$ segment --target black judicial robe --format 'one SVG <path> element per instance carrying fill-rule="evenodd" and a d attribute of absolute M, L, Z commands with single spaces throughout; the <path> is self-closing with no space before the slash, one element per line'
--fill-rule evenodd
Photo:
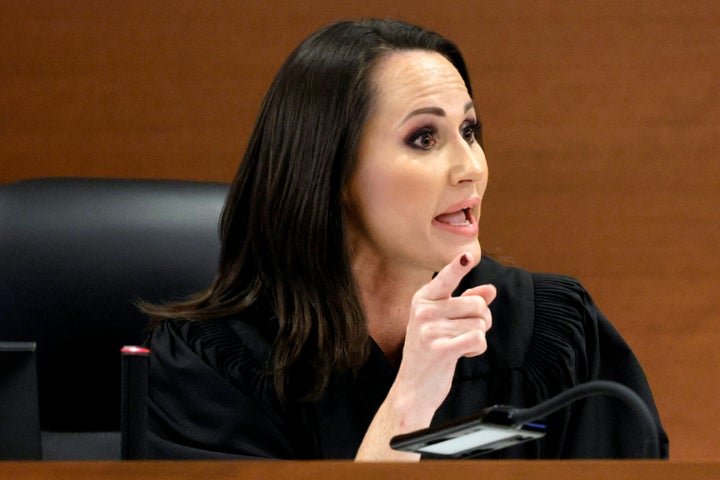
<path fill-rule="evenodd" d="M 273 339 L 270 317 L 197 321 L 169 320 L 160 324 L 148 337 L 146 344 L 151 350 L 149 399 L 150 407 L 149 454 L 156 458 L 222 458 L 353 459 L 374 414 L 388 392 L 397 372 L 374 343 L 369 359 L 357 375 L 337 375 L 322 398 L 314 402 L 283 405 L 277 400 L 270 377 L 265 374 Z M 668 456 L 668 439 L 662 428 L 646 378 L 633 352 L 603 315 L 577 280 L 561 275 L 533 273 L 502 265 L 486 256 L 461 282 L 458 293 L 472 286 L 493 282 L 499 294 L 491 306 L 494 327 L 487 333 L 488 349 L 482 356 L 459 359 L 451 391 L 433 419 L 433 425 L 478 413 L 484 407 L 496 404 L 530 407 L 575 385 L 593 380 L 612 380 L 630 387 L 645 400 L 657 421 L 661 456 Z M 600 396 L 576 402 L 546 418 L 546 437 L 490 454 L 490 458 L 619 458 L 643 455 L 642 429 L 634 413 L 616 398 Z"/>

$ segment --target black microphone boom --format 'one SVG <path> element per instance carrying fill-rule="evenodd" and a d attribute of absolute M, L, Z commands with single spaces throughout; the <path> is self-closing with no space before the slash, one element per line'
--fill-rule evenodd
<path fill-rule="evenodd" d="M 628 404 L 637 414 L 644 430 L 645 453 L 648 458 L 660 458 L 659 436 L 656 421 L 641 397 L 631 389 L 617 382 L 605 381 L 592 381 L 571 388 L 535 406 L 527 408 L 519 408 L 503 405 L 495 405 L 484 409 L 477 415 L 436 426 L 396 436 L 391 439 L 390 446 L 394 449 L 421 453 L 433 457 L 456 458 L 470 458 L 520 443 L 540 438 L 545 435 L 545 426 L 534 422 L 551 414 L 577 400 L 594 395 L 606 395 L 616 397 Z"/>

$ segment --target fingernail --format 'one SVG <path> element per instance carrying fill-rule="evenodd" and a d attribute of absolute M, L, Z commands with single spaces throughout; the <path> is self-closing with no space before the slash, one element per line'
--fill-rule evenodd
<path fill-rule="evenodd" d="M 468 264 L 469 260 L 467 254 L 463 254 L 461 258 L 460 257 L 460 262 L 461 266 L 465 266 Z"/>

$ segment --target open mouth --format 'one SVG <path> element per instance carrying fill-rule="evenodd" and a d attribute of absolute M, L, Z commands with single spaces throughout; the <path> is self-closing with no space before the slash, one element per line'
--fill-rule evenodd
<path fill-rule="evenodd" d="M 472 214 L 470 208 L 465 208 L 460 210 L 453 212 L 442 214 L 435 217 L 435 220 L 442 223 L 454 226 L 472 225 Z"/>

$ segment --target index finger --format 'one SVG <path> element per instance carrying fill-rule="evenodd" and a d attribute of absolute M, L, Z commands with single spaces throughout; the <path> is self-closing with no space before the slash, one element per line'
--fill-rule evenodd
<path fill-rule="evenodd" d="M 474 264 L 473 257 L 468 251 L 457 256 L 448 264 L 427 284 L 418 291 L 419 296 L 428 300 L 440 300 L 450 298 L 453 292 L 457 287 L 461 279 L 467 274 Z"/>

